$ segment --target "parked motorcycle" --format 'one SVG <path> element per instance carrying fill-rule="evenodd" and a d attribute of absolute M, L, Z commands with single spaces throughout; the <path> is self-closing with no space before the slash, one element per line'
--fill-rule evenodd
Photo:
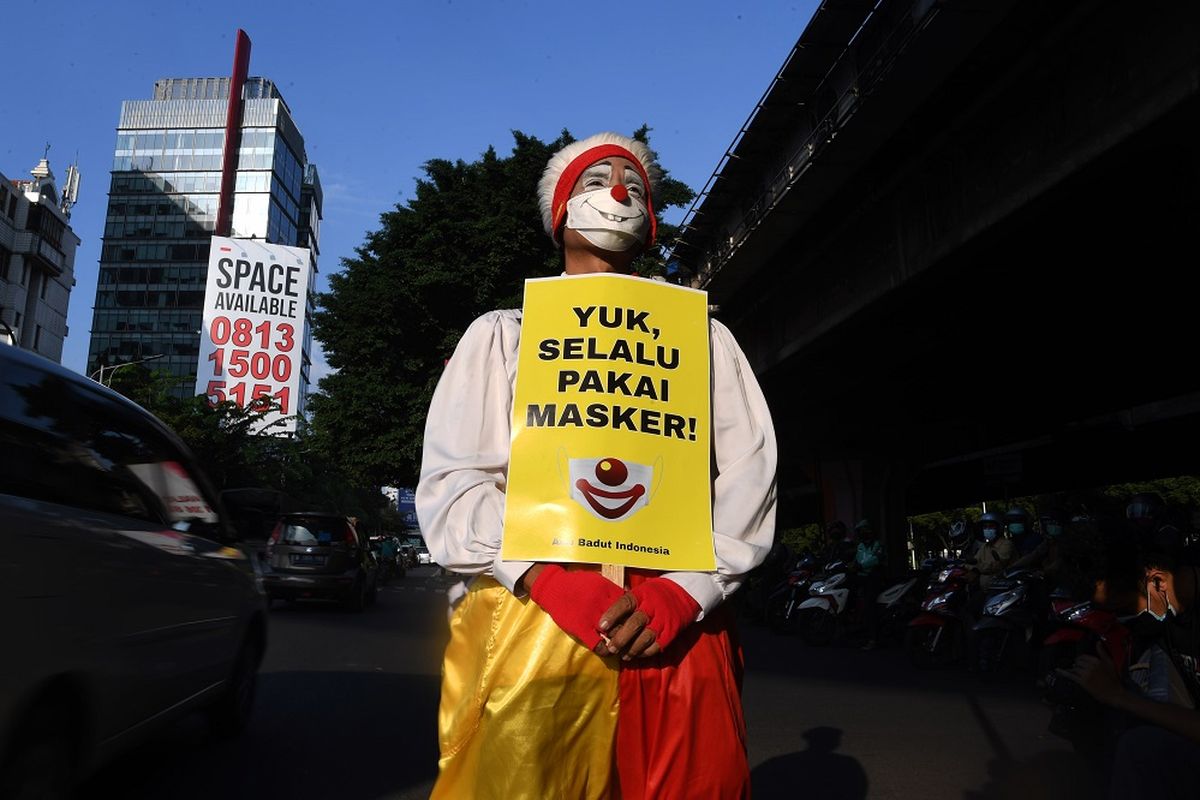
<path fill-rule="evenodd" d="M 965 653 L 965 608 L 970 595 L 971 572 L 965 561 L 953 560 L 947 562 L 930 583 L 919 614 L 908 623 L 905 639 L 905 648 L 914 666 L 924 668 L 947 665 L 962 658 Z"/>
<path fill-rule="evenodd" d="M 931 576 L 942 569 L 946 561 L 938 556 L 925 559 L 917 570 L 906 578 L 880 593 L 875 600 L 878 606 L 879 634 L 881 638 L 893 638 L 898 641 L 902 641 L 909 622 L 919 613 Z"/>
<path fill-rule="evenodd" d="M 800 634 L 807 644 L 821 646 L 830 644 L 836 637 L 844 616 L 849 610 L 851 603 L 851 578 L 850 563 L 843 561 L 835 561 L 826 565 L 823 571 L 811 584 L 808 589 L 809 598 L 801 603 L 798 610 L 800 617 Z"/>
<path fill-rule="evenodd" d="M 1068 740 L 1079 754 L 1098 760 L 1104 755 L 1107 743 L 1117 735 L 1112 715 L 1080 687 L 1057 673 L 1058 668 L 1069 668 L 1080 654 L 1094 655 L 1098 644 L 1104 648 L 1124 679 L 1131 657 L 1134 637 L 1115 615 L 1089 601 L 1074 600 L 1064 593 L 1058 592 L 1051 595 L 1050 623 L 1053 628 L 1043 641 L 1039 661 L 1039 684 L 1045 699 L 1053 708 L 1049 731 Z"/>
<path fill-rule="evenodd" d="M 816 570 L 816 563 L 814 557 L 806 556 L 798 560 L 782 581 L 773 589 L 767 599 L 765 612 L 769 626 L 777 632 L 794 632 L 798 630 L 801 617 L 799 611 L 801 604 L 808 596 L 809 588 Z"/>
<path fill-rule="evenodd" d="M 1012 660 L 1012 653 L 1022 647 L 1036 647 L 1035 635 L 1043 630 L 1046 611 L 1042 590 L 1043 576 L 1038 570 L 1021 569 L 1007 573 L 995 579 L 989 587 L 981 618 L 972 626 L 975 635 L 974 666 L 982 673 L 994 673 Z"/>

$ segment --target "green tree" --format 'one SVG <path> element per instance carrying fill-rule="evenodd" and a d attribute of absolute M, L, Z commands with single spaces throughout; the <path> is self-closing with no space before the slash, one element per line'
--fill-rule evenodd
<path fill-rule="evenodd" d="M 1190 520 L 1191 512 L 1200 507 L 1200 476 L 1181 476 L 1135 483 L 1120 484 L 1106 487 L 1101 491 L 1113 504 L 1124 505 L 1133 494 L 1143 492 L 1156 493 L 1170 506 L 1182 512 L 1186 511 Z"/>
<path fill-rule="evenodd" d="M 211 407 L 203 395 L 179 399 L 175 390 L 179 383 L 179 378 L 163 370 L 153 371 L 137 366 L 115 372 L 110 387 L 149 410 L 169 426 L 187 444 L 217 490 L 255 486 L 266 488 L 280 488 L 288 482 L 287 470 L 289 462 L 281 452 L 293 446 L 289 440 L 260 434 L 267 428 L 264 419 L 270 408 L 246 409 L 227 401 Z"/>
<path fill-rule="evenodd" d="M 376 487 L 354 484 L 316 447 L 309 427 L 301 420 L 295 436 L 272 436 L 264 418 L 272 408 L 245 409 L 230 401 L 211 406 L 203 395 L 180 399 L 176 390 L 180 379 L 170 373 L 137 366 L 115 372 L 111 387 L 151 412 L 176 432 L 191 451 L 216 490 L 255 488 L 279 490 L 311 510 L 334 511 L 375 523 L 384 512 L 385 500 Z"/>
<path fill-rule="evenodd" d="M 813 523 L 782 530 L 779 535 L 779 541 L 788 546 L 795 554 L 806 553 L 819 553 L 825 550 L 826 542 L 822 525 Z"/>
<path fill-rule="evenodd" d="M 334 372 L 320 381 L 320 393 L 310 399 L 316 438 L 320 447 L 359 485 L 414 485 L 418 476 L 425 415 L 435 385 L 460 336 L 473 319 L 491 309 L 520 307 L 524 279 L 559 274 L 562 259 L 543 230 L 536 194 L 536 185 L 551 154 L 574 139 L 566 130 L 549 144 L 515 130 L 513 151 L 503 158 L 491 147 L 476 161 L 433 159 L 425 164 L 412 200 L 381 215 L 379 228 L 368 235 L 354 257 L 342 259 L 343 270 L 330 276 L 330 291 L 319 296 L 314 331 Z M 665 175 L 655 200 L 658 211 L 690 202 L 693 192 L 684 184 Z M 664 274 L 662 251 L 656 248 L 633 265 L 640 274 Z M 659 224 L 659 242 L 670 241 L 675 228 Z M 649 129 L 643 126 L 634 136 L 648 143 Z"/>
<path fill-rule="evenodd" d="M 1095 518 L 1122 519 L 1127 501 L 1137 492 L 1155 492 L 1166 502 L 1168 515 L 1175 524 L 1189 530 L 1195 527 L 1194 520 L 1200 512 L 1200 476 L 1179 476 L 1154 480 L 1095 487 L 1089 489 L 1014 498 L 1008 501 L 989 500 L 985 502 L 990 511 L 1002 514 L 1014 505 L 1020 505 L 1035 521 L 1044 510 L 1059 509 L 1069 516 L 1083 515 Z M 954 521 L 961 519 L 971 524 L 973 532 L 983 510 L 980 505 L 912 516 L 908 517 L 915 551 L 920 555 L 940 551 L 948 546 L 947 532 Z"/>

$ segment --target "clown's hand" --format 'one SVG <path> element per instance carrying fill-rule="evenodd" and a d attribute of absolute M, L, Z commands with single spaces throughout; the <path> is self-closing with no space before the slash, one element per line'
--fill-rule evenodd
<path fill-rule="evenodd" d="M 608 652 L 621 655 L 624 660 L 655 655 L 665 649 L 688 624 L 695 620 L 700 608 L 694 599 L 679 585 L 665 578 L 658 577 L 647 580 L 622 596 L 600 619 L 600 628 L 609 632 Z"/>
<path fill-rule="evenodd" d="M 602 639 L 598 624 L 602 615 L 623 593 L 621 589 L 598 572 L 590 571 L 568 571 L 555 564 L 548 564 L 543 567 L 530 588 L 530 596 L 542 609 L 546 611 L 561 629 L 575 638 L 595 652 Z"/>

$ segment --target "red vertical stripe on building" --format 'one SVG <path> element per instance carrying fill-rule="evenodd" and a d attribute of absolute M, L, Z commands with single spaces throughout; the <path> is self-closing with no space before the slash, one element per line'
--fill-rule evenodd
<path fill-rule="evenodd" d="M 245 31 L 238 29 L 232 74 L 230 84 L 222 165 L 222 173 L 216 231 L 217 235 L 230 236 L 233 199 L 241 136 L 241 123 L 244 105 L 243 92 L 247 76 L 251 47 L 251 42 Z"/>

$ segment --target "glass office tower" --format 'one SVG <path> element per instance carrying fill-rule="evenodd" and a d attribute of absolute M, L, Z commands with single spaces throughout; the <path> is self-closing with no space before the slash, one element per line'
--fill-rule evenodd
<path fill-rule="evenodd" d="M 168 370 L 180 378 L 179 396 L 191 395 L 195 378 L 210 239 L 216 230 L 231 78 L 168 78 L 155 82 L 153 99 L 123 101 L 117 134 L 87 367 L 89 374 L 99 368 L 154 357 L 149 367 Z M 231 236 L 311 248 L 315 281 L 321 194 L 316 168 L 307 163 L 304 142 L 278 89 L 269 79 L 251 77 L 244 82 L 240 134 L 232 199 Z M 311 283 L 310 302 L 306 304 L 302 389 L 307 390 L 311 348 Z"/>

